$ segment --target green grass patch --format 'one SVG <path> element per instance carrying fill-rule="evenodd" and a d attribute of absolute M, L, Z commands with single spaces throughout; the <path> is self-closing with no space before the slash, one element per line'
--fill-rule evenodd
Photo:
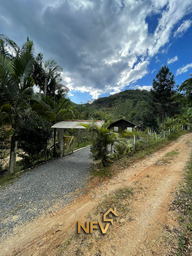
<path fill-rule="evenodd" d="M 0 177 L 0 188 L 5 188 L 7 185 L 12 184 L 14 183 L 16 179 L 18 179 L 20 175 L 18 174 L 14 174 L 12 175 L 8 174 L 2 177 Z"/>
<path fill-rule="evenodd" d="M 192 251 L 192 155 L 190 161 L 188 165 L 187 171 L 184 178 L 185 178 L 184 183 L 180 188 L 178 194 L 177 192 L 176 198 L 172 204 L 172 207 L 174 211 L 176 208 L 179 213 L 179 218 L 178 218 L 180 226 L 179 230 L 177 234 L 178 240 L 177 248 L 177 252 L 175 255 L 179 256 L 186 255 L 191 255 Z"/>
<path fill-rule="evenodd" d="M 173 151 L 169 152 L 164 156 L 167 157 L 174 156 L 179 154 L 179 152 Z"/>
<path fill-rule="evenodd" d="M 106 167 L 101 168 L 103 169 L 97 169 L 92 171 L 91 174 L 93 177 L 105 178 L 106 177 L 112 177 L 112 173 L 110 169 Z"/>
<path fill-rule="evenodd" d="M 96 210 L 96 214 L 101 213 L 103 214 L 104 213 L 111 208 L 113 209 L 116 208 L 118 216 L 122 217 L 124 215 L 129 211 L 129 204 L 130 198 L 134 197 L 133 196 L 133 192 L 132 188 L 128 187 L 124 187 L 124 188 L 119 189 L 105 197 L 105 199 L 98 205 Z M 113 217 L 112 215 L 111 217 Z M 115 218 L 114 219 L 115 221 Z"/>

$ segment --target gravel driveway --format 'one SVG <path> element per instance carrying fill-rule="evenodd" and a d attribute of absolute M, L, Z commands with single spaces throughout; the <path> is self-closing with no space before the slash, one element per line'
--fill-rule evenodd
<path fill-rule="evenodd" d="M 65 204 L 71 200 L 74 196 L 73 192 L 84 187 L 86 178 L 89 174 L 89 168 L 91 167 L 92 161 L 90 158 L 90 147 L 87 147 L 78 151 L 73 154 L 49 162 L 21 175 L 20 179 L 16 180 L 12 185 L 8 185 L 6 189 L 0 189 L 0 220 L 1 224 L 0 235 L 4 238 L 11 232 L 16 225 L 25 223 L 26 221 L 30 221 L 37 216 L 41 214 L 58 202 L 58 207 Z"/>

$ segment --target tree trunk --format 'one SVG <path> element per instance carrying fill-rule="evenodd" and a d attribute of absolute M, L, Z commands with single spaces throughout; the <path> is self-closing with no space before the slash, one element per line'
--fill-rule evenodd
<path fill-rule="evenodd" d="M 53 155 L 54 159 L 56 155 L 56 148 L 55 144 L 56 138 L 56 128 L 54 128 L 54 144 Z"/>
<path fill-rule="evenodd" d="M 9 170 L 10 174 L 13 174 L 14 172 L 14 168 L 16 160 L 15 157 L 16 159 L 15 150 L 16 140 L 15 135 L 15 131 L 11 138 L 11 144 L 10 155 L 9 166 Z"/>
<path fill-rule="evenodd" d="M 47 91 L 47 78 L 45 78 L 44 91 L 44 97 L 46 97 Z"/>
<path fill-rule="evenodd" d="M 164 136 L 164 112 L 162 112 L 162 128 L 163 138 Z"/>

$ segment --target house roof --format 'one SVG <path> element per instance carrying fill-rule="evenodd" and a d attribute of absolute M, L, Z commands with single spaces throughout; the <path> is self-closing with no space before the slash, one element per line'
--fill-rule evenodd
<path fill-rule="evenodd" d="M 94 121 L 90 120 L 64 120 L 66 121 L 61 121 L 53 125 L 51 128 L 64 129 L 86 129 L 86 128 L 78 124 L 81 124 L 79 123 L 89 124 Z M 96 124 L 99 126 L 101 126 L 106 122 L 102 120 L 98 120 L 97 122 L 96 120 Z"/>
<path fill-rule="evenodd" d="M 120 119 L 112 123 L 108 126 L 108 128 L 116 123 L 120 121 L 124 121 L 134 126 L 140 127 L 138 125 L 134 124 L 133 123 L 122 118 L 123 119 Z"/>

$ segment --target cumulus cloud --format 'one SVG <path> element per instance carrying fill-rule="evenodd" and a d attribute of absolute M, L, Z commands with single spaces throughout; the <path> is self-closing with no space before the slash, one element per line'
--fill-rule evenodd
<path fill-rule="evenodd" d="M 191 25 L 192 21 L 190 20 L 185 20 L 178 28 L 175 32 L 174 35 L 174 37 L 181 37 L 188 29 Z"/>
<path fill-rule="evenodd" d="M 132 86 L 133 89 L 145 90 L 150 91 L 152 88 L 152 86 L 145 86 L 135 85 L 137 86 Z"/>
<path fill-rule="evenodd" d="M 23 43 L 28 35 L 35 43 L 35 49 L 44 53 L 46 59 L 55 59 L 63 68 L 63 74 L 64 84 L 74 91 L 89 92 L 94 99 L 105 93 L 116 93 L 127 87 L 132 83 L 135 83 L 149 72 L 148 68 L 151 58 L 161 51 L 169 42 L 173 30 L 178 23 L 187 14 L 192 10 L 192 5 L 191 0 L 148 0 L 144 1 L 124 0 L 76 0 L 72 1 L 66 0 L 49 1 L 37 0 L 30 1 L 22 0 L 18 1 L 10 0 L 2 0 L 1 5 L 0 16 L 2 32 L 18 43 Z M 153 34 L 149 33 L 149 25 L 146 21 L 147 16 L 152 16 L 157 14 L 161 14 Z"/>
<path fill-rule="evenodd" d="M 167 64 L 171 64 L 175 62 L 176 61 L 178 61 L 178 57 L 176 55 L 174 58 L 170 59 L 168 59 Z"/>
<path fill-rule="evenodd" d="M 176 75 L 176 76 L 181 75 L 179 74 L 186 73 L 191 67 L 192 69 L 192 63 L 188 64 L 187 65 L 182 67 L 178 69 L 177 68 Z"/>

